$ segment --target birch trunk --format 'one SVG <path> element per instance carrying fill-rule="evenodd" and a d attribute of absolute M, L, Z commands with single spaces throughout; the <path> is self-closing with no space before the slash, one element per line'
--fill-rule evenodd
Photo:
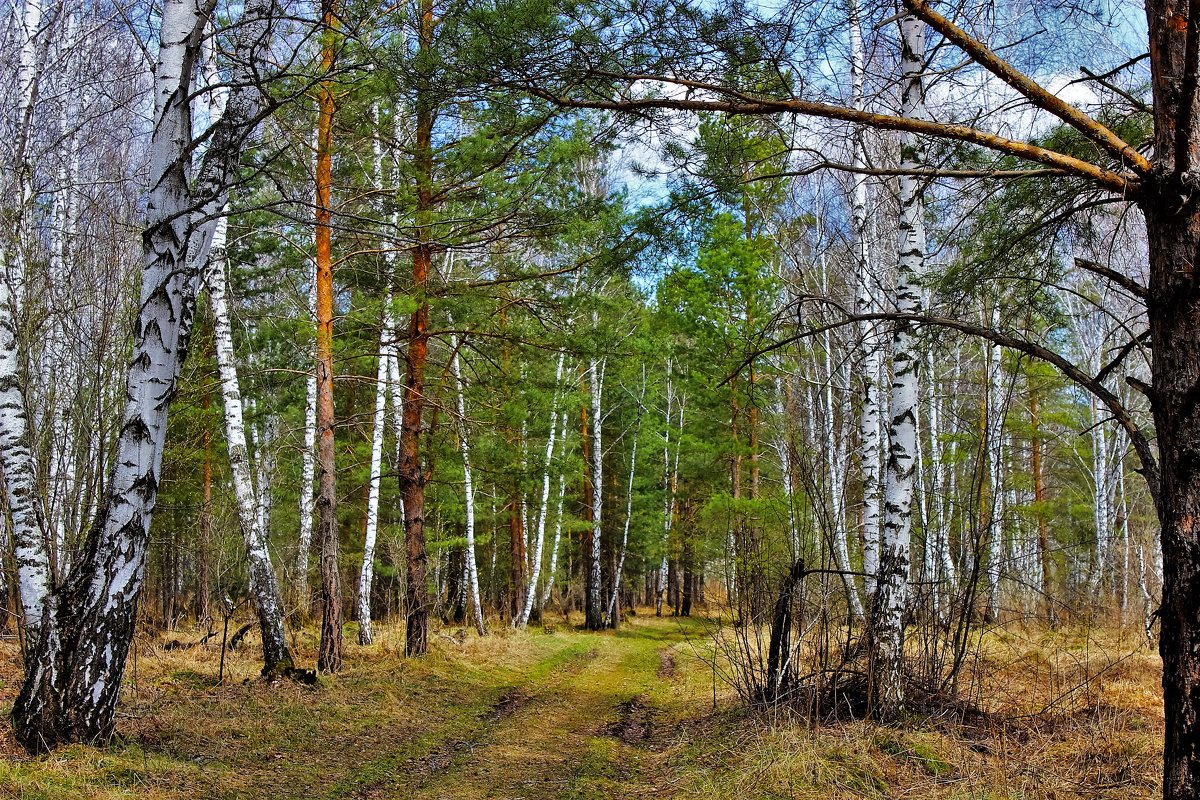
<path fill-rule="evenodd" d="M 538 521 L 530 563 L 531 569 L 523 607 L 514 627 L 524 628 L 527 624 L 533 608 L 538 599 L 537 585 L 540 578 L 546 519 L 550 492 L 551 465 L 553 459 L 559 412 L 558 394 L 564 368 L 565 354 L 560 353 L 556 370 L 554 397 L 552 404 L 550 427 L 545 456 L 542 491 Z"/>
<path fill-rule="evenodd" d="M 308 600 L 308 573 L 313 527 L 314 497 L 312 488 L 315 477 L 317 383 L 315 369 L 311 369 L 306 378 L 306 396 L 299 506 L 299 534 L 295 581 L 300 602 L 307 608 Z M 316 317 L 316 285 L 314 273 L 309 293 L 309 311 L 314 324 Z"/>
<path fill-rule="evenodd" d="M 604 374 L 604 361 L 592 357 L 589 366 L 589 376 L 592 418 L 591 454 L 592 458 L 592 527 L 588 551 L 586 615 L 586 628 L 593 631 L 603 629 L 601 590 L 601 551 L 603 471 L 602 420 L 602 386 Z"/>
<path fill-rule="evenodd" d="M 850 458 L 850 392 L 848 386 L 840 392 L 840 408 L 835 407 L 834 393 L 833 342 L 831 332 L 827 330 L 822 334 L 824 373 L 824 413 L 825 419 L 824 436 L 834 446 L 825 448 L 825 464 L 828 482 L 835 565 L 843 573 L 842 578 L 850 610 L 855 619 L 865 619 L 865 609 L 854 578 L 849 574 L 852 570 L 849 552 L 845 482 Z M 827 261 L 821 258 L 821 278 L 823 290 L 828 291 Z M 835 426 L 840 418 L 840 431 Z"/>
<path fill-rule="evenodd" d="M 551 552 L 547 583 L 542 598 L 543 605 L 550 601 L 552 594 L 557 568 L 559 547 L 561 538 L 566 479 L 564 472 L 559 473 L 559 485 L 555 529 Z M 562 445 L 565 450 L 566 442 L 566 416 L 565 411 L 562 416 L 563 424 L 561 435 Z"/>
<path fill-rule="evenodd" d="M 25 397 L 20 375 L 20 351 L 18 345 L 15 310 L 18 292 L 13 285 L 20 279 L 16 268 L 10 265 L 6 275 L 0 275 L 0 463 L 3 467 L 6 496 L 10 512 L 18 591 L 26 637 L 27 670 L 29 657 L 36 651 L 42 625 L 44 603 L 51 590 L 51 568 L 47 551 L 45 521 L 36 483 L 36 470 L 29 445 L 30 433 L 25 407 Z"/>
<path fill-rule="evenodd" d="M 464 484 L 466 553 L 465 557 L 468 587 L 475 625 L 478 635 L 483 636 L 487 634 L 483 613 L 480 592 L 475 543 L 475 517 L 473 475 L 471 467 L 469 443 L 467 433 L 464 389 L 461 370 L 457 336 L 451 335 L 452 367 L 456 389 L 457 420 L 456 425 L 463 464 Z"/>
<path fill-rule="evenodd" d="M 22 38 L 17 73 L 17 140 L 13 163 L 7 165 L 10 178 L 15 176 L 17 185 L 4 187 L 15 196 L 16 207 L 13 222 L 14 237 L 0 236 L 0 458 L 12 523 L 12 535 L 19 597 L 27 639 L 25 651 L 28 671 L 30 655 L 36 650 L 43 619 L 44 603 L 52 588 L 51 563 L 46 547 L 46 521 L 37 488 L 37 472 L 30 447 L 31 437 L 21 373 L 18 327 L 24 283 L 24 260 L 21 237 L 24 226 L 24 211 L 32 196 L 32 166 L 26 163 L 25 152 L 33 120 L 43 13 L 41 0 L 25 0 L 20 28 Z"/>
<path fill-rule="evenodd" d="M 984 450 L 987 462 L 987 476 L 989 491 L 986 520 L 987 604 L 986 615 L 988 620 L 994 620 L 998 617 L 1000 606 L 1000 581 L 1003 569 L 1003 499 L 1001 490 L 1002 464 L 1001 454 L 1003 421 L 1002 372 L 1001 350 L 996 344 L 987 345 L 987 371 L 986 408 L 984 431 Z M 998 308 L 992 307 L 990 323 L 993 329 L 998 329 L 999 322 Z"/>
<path fill-rule="evenodd" d="M 79 364 L 69 346 L 64 309 L 71 307 L 69 298 L 74 294 L 69 263 L 77 210 L 75 186 L 79 175 L 79 144 L 74 122 L 79 113 L 78 92 L 72 91 L 60 107 L 60 130 L 64 132 L 67 153 L 58 170 L 58 186 L 54 196 L 49 262 L 50 290 L 56 309 L 52 311 L 46 348 L 47 374 L 51 375 L 53 404 L 49 472 L 49 526 L 53 534 L 55 573 L 64 576 L 69 568 L 70 553 L 69 526 L 72 540 L 78 517 L 78 488 L 75 481 L 78 451 L 74 421 Z M 70 72 L 74 66 L 79 24 L 75 12 L 65 11 L 67 15 L 61 36 L 59 59 L 63 62 L 62 70 Z"/>
<path fill-rule="evenodd" d="M 147 205 L 142 286 L 115 464 L 99 514 L 64 585 L 50 597 L 43 629 L 12 713 L 16 736 L 29 751 L 43 751 L 67 742 L 108 740 L 114 732 L 116 705 L 134 626 L 159 479 L 169 405 L 186 352 L 193 317 L 200 265 L 205 258 L 212 225 L 191 228 L 188 210 L 198 207 L 204 216 L 214 218 L 225 204 L 224 195 L 238 163 L 241 147 L 258 120 L 261 100 L 258 78 L 270 70 L 259 58 L 270 43 L 270 23 L 275 11 L 273 0 L 249 0 L 235 29 L 232 89 L 226 113 L 213 129 L 193 190 L 186 180 L 191 124 L 189 86 L 206 15 L 196 0 L 167 0 L 163 7 L 159 55 L 154 78 L 155 102 L 150 164 L 151 190 Z"/>
<path fill-rule="evenodd" d="M 1089 582 L 1090 590 L 1097 600 L 1104 585 L 1109 566 L 1112 535 L 1111 488 L 1108 437 L 1105 428 L 1106 416 L 1093 397 L 1091 405 L 1091 429 L 1093 464 L 1093 520 L 1096 544 L 1095 557 Z"/>
<path fill-rule="evenodd" d="M 670 428 L 672 420 L 672 408 L 674 401 L 674 392 L 672 380 L 672 360 L 668 358 L 666 366 L 666 407 L 664 416 L 663 473 L 663 527 L 660 544 L 662 552 L 662 557 L 656 578 L 655 595 L 656 616 L 661 618 L 668 570 L 669 541 L 673 514 L 674 496 L 670 455 Z"/>
<path fill-rule="evenodd" d="M 1032 430 L 1031 441 L 1031 475 L 1036 523 L 1036 557 L 1038 561 L 1038 587 L 1048 620 L 1053 620 L 1053 605 L 1050 593 L 1050 559 L 1048 525 L 1044 507 L 1044 487 L 1042 463 L 1042 439 L 1038 390 L 1031 386 L 1029 390 L 1029 408 L 1030 426 Z"/>
<path fill-rule="evenodd" d="M 861 343 L 860 376 L 862 395 L 859 423 L 860 446 L 859 450 L 863 497 L 861 524 L 862 547 L 867 596 L 873 595 L 879 557 L 881 480 L 880 476 L 882 397 L 879 384 L 882 362 L 878 324 L 871 319 L 858 324 Z M 862 130 L 856 133 L 853 144 L 852 163 L 860 171 L 854 172 L 851 210 L 856 266 L 856 312 L 862 316 L 876 314 L 882 309 L 875 297 L 874 274 L 868 237 L 868 190 L 865 173 L 867 162 Z M 849 25 L 851 52 L 852 106 L 858 110 L 865 110 L 864 83 L 865 60 L 858 0 L 849 0 Z"/>
<path fill-rule="evenodd" d="M 929 442 L 930 519 L 927 525 L 927 548 L 932 548 L 932 595 L 936 613 L 939 619 L 945 619 L 943 602 L 947 602 L 957 580 L 955 566 L 949 546 L 949 537 L 945 500 L 943 493 L 945 471 L 941 435 L 941 385 L 938 381 L 932 347 L 926 349 L 926 366 L 931 389 L 929 404 L 928 438 Z"/>
<path fill-rule="evenodd" d="M 639 408 L 633 434 L 629 478 L 627 489 L 627 506 L 617 564 L 614 574 L 612 591 L 603 622 L 604 627 L 616 627 L 621 580 L 627 550 L 629 533 L 632 516 L 633 493 L 636 470 L 637 440 L 640 433 L 645 392 L 645 369 L 643 365 L 642 391 L 638 401 Z"/>
<path fill-rule="evenodd" d="M 892 348 L 893 368 L 884 521 L 880 552 L 880 567 L 872 613 L 870 637 L 870 672 L 873 714 L 879 719 L 891 722 L 903 712 L 905 697 L 903 660 L 904 616 L 908 603 L 908 585 L 914 482 L 917 459 L 918 357 L 912 322 L 895 321 Z M 910 173 L 924 166 L 924 152 L 921 140 L 911 133 L 901 134 L 901 169 L 911 172 L 899 178 L 899 254 L 895 301 L 896 312 L 903 315 L 918 314 L 921 304 L 918 282 L 923 274 L 926 249 L 923 190 L 920 180 Z M 925 115 L 923 75 L 925 52 L 925 24 L 908 13 L 901 18 L 901 112 L 906 118 L 922 119 Z"/>
<path fill-rule="evenodd" d="M 364 547 L 359 579 L 358 602 L 358 644 L 367 646 L 373 642 L 371 610 L 371 597 L 374 555 L 378 525 L 384 433 L 387 422 L 386 418 L 387 384 L 391 355 L 390 348 L 395 335 L 390 326 L 389 313 L 385 310 L 382 316 L 380 331 L 374 405 L 367 513 L 364 537 Z"/>
<path fill-rule="evenodd" d="M 226 254 L 226 236 L 227 218 L 223 215 L 217 222 L 204 278 L 212 304 L 216 358 L 219 372 L 224 410 L 224 424 L 236 507 L 247 556 L 250 591 L 258 612 L 262 642 L 265 674 L 275 674 L 294 665 L 286 643 L 283 619 L 283 603 L 275 573 L 270 558 L 266 538 L 251 476 L 252 472 L 242 411 L 242 398 L 234 360 L 231 318 L 227 299 Z"/>
<path fill-rule="evenodd" d="M 373 640 L 371 602 L 374 568 L 374 555 L 377 537 L 385 431 L 387 426 L 386 408 L 390 381 L 398 366 L 395 356 L 396 342 L 395 325 L 391 306 L 392 298 L 390 293 L 385 298 L 381 317 L 373 424 L 367 516 L 364 534 L 364 549 L 359 578 L 358 607 L 358 640 L 360 645 L 369 645 Z M 382 144 L 379 136 L 373 136 L 371 141 L 374 182 L 381 193 L 387 190 L 385 177 Z M 394 279 L 393 256 L 391 252 L 384 252 L 389 286 Z M 393 401 L 398 413 L 401 401 L 398 381 L 392 385 Z M 372 124 L 379 131 L 379 108 L 376 102 L 372 107 Z M 396 221 L 394 213 L 390 221 L 394 225 Z M 401 428 L 396 425 L 397 439 Z"/>

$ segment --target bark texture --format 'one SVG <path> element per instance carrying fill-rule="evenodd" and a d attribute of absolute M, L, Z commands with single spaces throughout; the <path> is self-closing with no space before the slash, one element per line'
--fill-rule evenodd
<path fill-rule="evenodd" d="M 338 555 L 337 501 L 335 483 L 333 370 L 333 290 L 331 236 L 332 209 L 331 204 L 333 125 L 335 109 L 334 89 L 330 76 L 335 64 L 335 35 L 336 13 L 334 0 L 322 0 L 322 71 L 325 76 L 318 89 L 318 123 L 316 173 L 316 283 L 317 333 L 316 337 L 317 427 L 317 526 L 320 554 L 322 625 L 317 668 L 324 672 L 339 672 L 342 667 L 342 624 L 343 620 Z"/>
<path fill-rule="evenodd" d="M 159 53 L 154 80 L 155 101 L 150 164 L 151 189 L 147 206 L 141 295 L 115 461 L 104 500 L 82 550 L 61 588 L 49 598 L 43 631 L 13 710 L 16 737 L 30 751 L 42 751 L 67 742 L 107 741 L 115 730 L 115 713 L 142 585 L 151 520 L 157 494 L 168 412 L 192 326 L 199 271 L 213 232 L 213 224 L 190 225 L 193 209 L 211 221 L 218 217 L 244 141 L 258 121 L 263 101 L 258 79 L 271 71 L 259 60 L 269 40 L 273 0 L 249 0 L 234 34 L 233 85 L 224 117 L 214 126 L 193 186 L 186 181 L 191 127 L 189 88 L 207 15 L 195 0 L 168 0 L 164 3 Z"/>
<path fill-rule="evenodd" d="M 911 321 L 901 320 L 894 323 L 892 344 L 893 378 L 891 388 L 884 519 L 880 551 L 880 563 L 870 630 L 870 667 L 872 711 L 877 718 L 888 721 L 898 718 L 905 704 L 904 645 L 904 614 L 907 609 L 912 514 L 917 458 L 918 366 L 920 362 Z M 918 282 L 923 274 L 926 248 L 923 189 L 917 176 L 901 175 L 899 182 L 899 256 L 894 301 L 896 311 L 904 316 L 919 313 L 921 302 Z M 901 111 L 905 117 L 920 118 L 925 114 L 923 74 L 925 24 L 909 14 L 901 17 Z M 911 171 L 923 166 L 925 158 L 919 137 L 907 133 L 901 135 L 901 170 Z"/>

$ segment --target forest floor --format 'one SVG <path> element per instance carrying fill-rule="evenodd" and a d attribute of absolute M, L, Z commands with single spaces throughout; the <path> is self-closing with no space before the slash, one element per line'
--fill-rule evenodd
<path fill-rule="evenodd" d="M 860 722 L 811 726 L 742 712 L 729 688 L 714 682 L 709 623 L 638 616 L 616 631 L 590 635 L 563 624 L 478 638 L 450 628 L 436 632 L 428 658 L 402 659 L 402 630 L 382 625 L 375 645 L 359 648 L 348 625 L 345 672 L 311 687 L 288 683 L 268 686 L 256 680 L 255 641 L 227 657 L 225 684 L 216 684 L 220 647 L 167 649 L 168 642 L 199 639 L 189 630 L 139 639 L 120 709 L 118 741 L 105 748 L 70 747 L 34 760 L 22 755 L 6 731 L 0 741 L 0 797 L 37 798 L 653 798 L 990 798 L 1151 798 L 1157 791 L 1162 728 L 1159 660 L 1129 633 L 1003 631 L 990 635 L 971 666 L 971 691 L 986 712 L 967 724 L 937 716 L 914 717 L 902 728 L 884 729 Z M 19 682 L 19 652 L 10 640 L 0 644 L 0 704 L 6 718 Z M 294 641 L 301 660 L 313 661 L 316 634 L 303 633 Z"/>

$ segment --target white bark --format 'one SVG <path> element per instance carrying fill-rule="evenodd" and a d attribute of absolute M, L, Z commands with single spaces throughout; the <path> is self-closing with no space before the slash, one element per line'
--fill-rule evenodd
<path fill-rule="evenodd" d="M 560 353 L 557 363 L 548 439 L 545 456 L 541 499 L 533 550 L 530 560 L 531 566 L 524 604 L 518 620 L 514 622 L 514 627 L 522 628 L 526 626 L 534 606 L 538 600 L 537 587 L 540 578 L 545 530 L 550 491 L 551 468 L 558 426 L 558 394 L 564 368 L 565 354 Z"/>
<path fill-rule="evenodd" d="M 282 600 L 277 579 L 270 559 L 261 500 L 252 481 L 253 467 L 247 445 L 241 392 L 236 368 L 228 294 L 226 247 L 227 216 L 222 215 L 216 225 L 203 278 L 212 304 L 216 358 L 220 379 L 224 413 L 224 423 L 235 503 L 247 557 L 250 589 L 259 614 L 267 670 L 283 658 L 286 651 Z"/>
<path fill-rule="evenodd" d="M 396 442 L 395 463 L 400 464 L 400 439 L 403 423 L 404 393 L 404 385 L 401 373 L 401 358 L 399 341 L 393 343 L 388 364 L 388 383 L 391 388 L 392 410 L 392 416 Z M 393 331 L 397 331 L 397 325 L 394 313 L 390 306 L 392 298 L 389 294 L 388 323 Z M 404 500 L 401 496 L 398 500 L 400 520 L 405 519 L 405 505 Z"/>
<path fill-rule="evenodd" d="M 1106 414 L 1093 397 L 1091 404 L 1091 419 L 1093 494 L 1093 523 L 1095 528 L 1096 552 L 1089 583 L 1093 595 L 1100 591 L 1109 568 L 1112 531 L 1111 495 L 1113 482 L 1110 477 L 1109 444 L 1105 423 Z"/>
<path fill-rule="evenodd" d="M 588 603 L 593 613 L 588 622 L 591 628 L 601 623 L 601 547 L 603 483 L 602 390 L 605 362 L 594 357 L 590 361 L 589 368 L 592 420 L 592 478 L 593 486 L 592 509 L 591 556 L 589 566 Z"/>
<path fill-rule="evenodd" d="M 385 311 L 382 317 L 379 339 L 370 464 L 367 514 L 364 538 L 364 547 L 359 579 L 358 606 L 358 640 L 360 645 L 372 644 L 373 639 L 370 602 L 373 578 L 373 564 L 378 525 L 384 433 L 386 425 L 387 384 L 391 343 L 395 336 L 389 325 L 389 314 Z"/>
<path fill-rule="evenodd" d="M 907 607 L 913 494 L 917 460 L 918 361 L 912 322 L 898 320 L 894 325 L 892 348 L 893 367 L 884 520 L 880 552 L 880 568 L 871 626 L 875 713 L 884 718 L 894 718 L 903 707 L 905 696 L 903 673 L 904 614 Z M 909 174 L 900 176 L 899 261 L 894 303 L 898 314 L 918 314 L 921 304 L 918 282 L 924 271 L 926 248 L 922 186 L 919 179 Z M 901 114 L 907 118 L 920 119 L 925 117 L 923 74 L 925 24 L 907 13 L 901 19 Z M 915 134 L 901 134 L 901 170 L 915 170 L 925 165 L 922 142 Z"/>
<path fill-rule="evenodd" d="M 259 528 L 269 539 L 271 503 L 271 484 L 274 467 L 274 456 L 272 449 L 274 424 L 269 415 L 263 422 L 261 432 L 257 438 L 253 458 L 256 494 L 256 507 Z"/>
<path fill-rule="evenodd" d="M 565 473 L 560 470 L 555 529 L 551 550 L 546 587 L 542 596 L 543 605 L 551 599 L 556 574 L 562 529 L 566 479 Z M 561 416 L 560 446 L 565 450 L 567 432 L 566 427 L 567 415 L 565 411 Z"/>
<path fill-rule="evenodd" d="M 36 471 L 29 443 L 30 434 L 25 408 L 25 399 L 20 379 L 20 358 L 16 334 L 15 317 L 16 296 L 9 279 L 14 270 L 10 267 L 9 276 L 0 275 L 0 463 L 3 467 L 7 500 L 10 510 L 18 592 L 27 637 L 31 643 L 36 641 L 42 622 L 44 601 L 51 589 L 50 562 L 45 544 L 45 523 L 36 481 Z M 27 652 L 34 650 L 27 645 Z"/>
<path fill-rule="evenodd" d="M 985 427 L 985 447 L 990 503 L 988 511 L 985 540 L 987 548 L 986 566 L 988 610 L 989 615 L 993 620 L 998 616 L 1000 605 L 1000 581 L 1002 573 L 1004 549 L 1002 475 L 1002 439 L 1004 399 L 1002 393 L 1002 367 L 1001 350 L 999 346 L 991 344 L 987 346 L 987 423 Z M 993 306 L 990 323 L 993 329 L 999 329 L 999 311 Z"/>
<path fill-rule="evenodd" d="M 78 488 L 75 480 L 77 455 L 76 427 L 73 423 L 78 379 L 77 360 L 69 345 L 65 309 L 71 308 L 72 281 L 68 264 L 74 235 L 77 206 L 75 186 L 79 175 L 79 144 L 75 120 L 79 113 L 78 91 L 72 91 L 61 107 L 59 124 L 65 138 L 66 157 L 60 162 L 53 205 L 53 219 L 49 256 L 50 290 L 54 299 L 44 359 L 46 372 L 51 377 L 53 404 L 49 465 L 49 526 L 53 535 L 55 572 L 61 576 L 69 570 L 68 526 L 74 526 L 78 516 Z M 62 58 L 64 69 L 69 69 L 74 60 L 72 53 L 77 42 L 78 20 L 74 12 L 66 12 L 67 16 L 61 37 Z"/>
<path fill-rule="evenodd" d="M 661 561 L 656 579 L 656 615 L 661 617 L 669 570 L 669 541 L 675 501 L 675 482 L 671 466 L 670 449 L 670 430 L 672 422 L 672 409 L 674 402 L 674 388 L 672 380 L 672 360 L 668 358 L 666 366 L 666 405 L 664 417 L 663 472 L 663 526 L 661 538 Z M 680 409 L 681 416 L 680 427 L 682 436 L 682 416 L 683 406 L 681 402 Z"/>
<path fill-rule="evenodd" d="M 859 451 L 863 491 L 861 538 L 867 594 L 874 594 L 874 576 L 878 570 L 881 515 L 880 501 L 881 497 L 880 458 L 882 446 L 881 425 L 883 402 L 879 384 L 882 363 L 880 334 L 876 321 L 864 320 L 858 324 L 861 342 L 860 379 L 862 398 L 859 421 L 860 446 Z M 868 236 L 868 190 L 865 173 L 856 172 L 853 177 L 851 216 L 856 264 L 856 310 L 859 315 L 878 314 L 882 305 L 875 297 L 877 276 L 873 267 Z M 849 0 L 849 25 L 851 50 L 852 108 L 865 111 L 864 82 L 864 53 L 858 0 Z M 852 165 L 863 170 L 867 165 L 863 133 L 860 129 L 853 142 Z"/>
<path fill-rule="evenodd" d="M 941 434 L 941 385 L 937 382 L 933 350 L 931 345 L 926 352 L 926 365 L 932 390 L 929 405 L 929 453 L 930 481 L 932 488 L 930 502 L 932 509 L 930 524 L 933 529 L 933 546 L 935 553 L 935 579 L 938 593 L 950 593 L 957 582 L 956 566 L 950 549 L 947 513 L 948 493 L 945 489 L 945 472 Z"/>
<path fill-rule="evenodd" d="M 946 518 L 948 528 L 959 514 L 959 506 L 957 496 L 957 469 L 953 466 L 957 463 L 958 449 L 958 438 L 952 435 L 947 449 L 948 463 L 945 498 Z M 970 571 L 972 563 L 966 554 L 968 550 L 960 540 L 960 558 L 955 562 L 949 547 L 947 532 L 947 556 L 951 564 L 957 564 L 963 575 Z M 957 386 L 962 366 L 962 341 L 960 337 L 956 343 L 954 360 L 950 380 L 951 386 Z M 948 398 L 949 410 L 948 416 L 951 421 L 951 432 L 954 432 L 954 421 L 956 410 L 955 398 L 952 392 Z"/>
<path fill-rule="evenodd" d="M 296 571 L 296 585 L 301 588 L 301 602 L 306 602 L 309 562 L 313 529 L 313 516 L 315 504 L 313 489 L 315 473 L 316 417 L 317 391 L 315 361 L 311 361 L 309 366 L 306 382 L 306 398 L 301 473 L 301 483 L 299 495 L 299 532 Z M 308 300 L 310 319 L 315 320 L 315 274 L 310 284 Z"/>
<path fill-rule="evenodd" d="M 15 196 L 0 199 L 5 204 L 15 201 L 14 237 L 0 236 L 0 463 L 3 467 L 6 493 L 13 525 L 13 543 L 17 572 L 18 593 L 29 643 L 25 652 L 33 652 L 41 627 L 45 600 L 51 588 L 51 568 L 46 546 L 45 516 L 37 488 L 36 469 L 30 445 L 30 434 L 17 334 L 24 283 L 25 262 L 22 247 L 24 212 L 32 198 L 32 168 L 25 160 L 25 147 L 31 130 L 38 73 L 38 57 L 43 12 L 41 0 L 26 0 L 21 17 L 21 43 L 16 80 L 17 116 L 17 138 L 14 162 L 7 165 L 9 179 L 15 176 L 15 184 L 4 187 Z"/>
<path fill-rule="evenodd" d="M 527 412 L 523 412 L 519 436 L 520 468 L 520 486 L 519 515 L 522 535 L 524 543 L 525 574 L 530 574 L 531 568 L 530 527 L 528 523 L 528 504 L 525 489 L 525 481 L 528 465 Z M 524 383 L 524 368 L 521 372 L 521 382 Z"/>
<path fill-rule="evenodd" d="M 206 218 L 217 220 L 243 144 L 257 120 L 262 98 L 256 81 L 274 12 L 272 0 L 249 0 L 234 34 L 233 89 L 223 122 L 215 128 L 192 187 L 187 180 L 190 134 L 189 91 L 200 31 L 208 18 L 196 0 L 165 0 L 163 8 L 159 55 L 154 78 L 154 110 L 149 163 L 150 191 L 146 208 L 141 295 L 113 468 L 104 503 L 84 550 L 88 557 L 75 566 L 61 593 L 55 593 L 52 630 L 44 631 L 13 713 L 17 737 L 28 746 L 38 749 L 81 736 L 103 738 L 111 734 L 128 649 L 132 639 L 166 435 L 168 410 L 189 341 L 199 277 L 215 222 L 196 227 L 188 212 L 197 207 Z"/>
<path fill-rule="evenodd" d="M 787 506 L 788 538 L 793 563 L 800 557 L 801 549 L 797 525 L 793 484 L 793 469 L 789 439 L 791 424 L 787 417 L 787 411 L 784 405 L 784 394 L 781 377 L 775 379 L 777 399 L 775 412 L 779 421 L 780 434 L 775 438 L 774 446 L 778 455 L 784 500 Z"/>
<path fill-rule="evenodd" d="M 646 382 L 644 365 L 643 365 L 642 388 L 638 403 L 637 419 L 633 433 L 629 478 L 627 490 L 627 507 L 617 565 L 614 576 L 611 596 L 605 613 L 604 626 L 609 627 L 617 611 L 623 568 L 627 550 L 629 531 L 632 517 L 633 491 L 636 472 L 637 441 L 640 431 L 643 411 Z"/>
<path fill-rule="evenodd" d="M 1149 639 L 1151 628 L 1153 623 L 1154 605 L 1149 587 L 1145 554 L 1143 546 L 1140 542 L 1137 546 L 1138 583 L 1143 602 L 1143 626 Z"/>
<path fill-rule="evenodd" d="M 839 406 L 835 406 L 834 392 L 833 343 L 831 331 L 825 330 L 822 335 L 824 375 L 823 409 L 824 423 L 823 436 L 832 446 L 824 448 L 830 507 L 835 565 L 843 574 L 843 581 L 851 613 L 857 620 L 865 617 L 864 605 L 854 578 L 849 574 L 852 570 L 849 552 L 845 482 L 849 462 L 850 422 L 851 415 L 849 387 L 844 387 L 840 393 Z M 821 278 L 823 290 L 828 290 L 827 262 L 821 257 Z M 835 426 L 837 418 L 841 421 L 840 432 Z"/>
<path fill-rule="evenodd" d="M 466 572 L 474 620 L 477 632 L 481 636 L 486 635 L 486 629 L 481 601 L 475 543 L 475 520 L 473 476 L 471 467 L 469 443 L 467 434 L 465 400 L 457 337 L 451 335 L 452 365 L 456 388 L 456 405 L 457 415 L 456 426 L 463 463 L 464 479 L 466 554 Z"/>
<path fill-rule="evenodd" d="M 1120 499 L 1121 539 L 1123 555 L 1120 604 L 1122 612 L 1126 611 L 1128 603 L 1130 567 L 1130 541 L 1129 518 L 1129 506 L 1125 483 L 1125 473 L 1123 459 L 1119 458 L 1117 464 L 1117 482 Z M 1123 446 L 1118 450 L 1124 450 Z"/>

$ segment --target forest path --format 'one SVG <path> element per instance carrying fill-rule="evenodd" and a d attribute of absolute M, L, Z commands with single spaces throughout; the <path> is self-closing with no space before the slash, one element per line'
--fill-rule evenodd
<path fill-rule="evenodd" d="M 699 632 L 695 622 L 642 617 L 630 621 L 614 632 L 592 634 L 559 628 L 550 653 L 527 668 L 516 684 L 503 691 L 488 711 L 476 715 L 477 725 L 465 731 L 460 729 L 381 775 L 379 770 L 366 770 L 374 778 L 342 796 L 366 798 L 451 798 L 469 800 L 488 798 L 630 798 L 660 795 L 658 755 L 674 729 L 674 713 L 686 710 L 673 694 L 680 648 L 690 653 L 686 640 Z"/>
<path fill-rule="evenodd" d="M 311 687 L 287 682 L 269 685 L 258 679 L 259 655 L 254 645 L 227 654 L 224 682 L 217 682 L 221 647 L 169 648 L 170 640 L 196 641 L 199 631 L 176 631 L 167 638 L 141 641 L 126 676 L 115 741 L 106 748 L 68 747 L 40 759 L 28 759 L 11 739 L 0 738 L 0 798 L 127 800 L 259 799 L 334 800 L 524 798 L 633 798 L 671 794 L 661 790 L 679 777 L 680 760 L 704 758 L 687 733 L 711 708 L 711 668 L 695 654 L 711 647 L 704 620 L 655 618 L 642 612 L 615 631 L 590 633 L 553 619 L 554 631 L 537 624 L 522 632 L 499 627 L 485 638 L 451 628 L 436 629 L 427 657 L 403 658 L 403 623 L 379 623 L 374 645 L 353 645 L 353 628 L 347 626 L 346 670 Z M 20 652 L 11 648 L 0 651 L 0 712 L 5 713 L 20 682 Z M 312 664 L 317 644 L 315 629 L 295 631 L 292 644 L 302 664 Z"/>

